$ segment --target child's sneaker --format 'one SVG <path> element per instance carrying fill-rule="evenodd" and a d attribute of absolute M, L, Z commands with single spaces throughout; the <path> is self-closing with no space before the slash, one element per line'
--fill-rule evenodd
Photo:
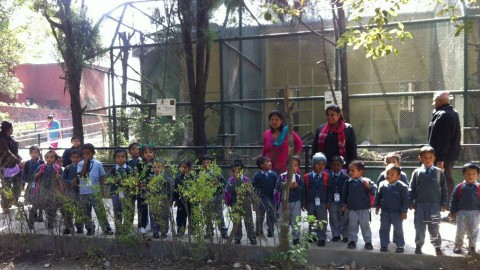
<path fill-rule="evenodd" d="M 352 241 L 350 241 L 347 246 L 348 246 L 349 249 L 353 249 L 356 248 L 356 242 Z"/>
<path fill-rule="evenodd" d="M 395 251 L 397 253 L 404 253 L 404 247 L 397 247 Z"/>
<path fill-rule="evenodd" d="M 420 255 L 424 254 L 423 253 L 422 251 L 422 247 L 418 245 L 417 245 L 415 250 L 415 254 Z"/>
<path fill-rule="evenodd" d="M 388 252 L 388 248 L 384 246 L 383 245 L 380 249 L 380 252 Z"/>
<path fill-rule="evenodd" d="M 477 254 L 476 249 L 475 247 L 470 247 L 468 253 L 468 255 L 476 255 Z"/>
<path fill-rule="evenodd" d="M 372 243 L 366 243 L 365 246 L 366 249 L 369 250 L 373 250 L 373 246 Z"/>

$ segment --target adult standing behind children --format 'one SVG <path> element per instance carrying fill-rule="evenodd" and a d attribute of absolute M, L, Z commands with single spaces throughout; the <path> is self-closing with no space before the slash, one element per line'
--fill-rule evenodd
<path fill-rule="evenodd" d="M 18 153 L 18 142 L 12 138 L 13 130 L 13 124 L 7 121 L 3 121 L 1 124 L 0 139 L 0 166 L 3 185 L 0 192 L 1 198 L 1 206 L 4 212 L 8 212 L 8 209 L 12 203 L 16 205 L 19 195 L 20 197 L 21 180 L 20 175 L 22 162 L 21 164 L 22 159 Z M 13 190 L 13 198 L 8 200 L 6 194 L 8 190 Z"/>
<path fill-rule="evenodd" d="M 284 125 L 283 121 L 283 117 L 281 112 L 277 110 L 274 110 L 270 112 L 268 117 L 270 129 L 265 131 L 263 137 L 263 148 L 262 155 L 271 159 L 272 165 L 272 170 L 276 172 L 279 175 L 287 170 L 286 164 L 288 155 L 288 126 Z M 301 152 L 303 144 L 299 136 L 293 131 L 293 137 L 295 148 L 295 154 L 299 154 Z"/>
<path fill-rule="evenodd" d="M 61 132 L 59 131 L 61 127 L 60 123 L 56 120 L 55 120 L 53 115 L 48 115 L 47 117 L 47 121 L 48 123 L 47 128 L 49 131 L 48 136 L 48 140 L 50 144 L 50 147 L 54 149 L 58 148 L 58 143 L 62 136 Z"/>
<path fill-rule="evenodd" d="M 454 180 L 452 175 L 452 171 L 455 161 L 459 158 L 460 150 L 460 137 L 461 137 L 459 116 L 456 110 L 450 105 L 450 100 L 454 98 L 450 96 L 448 91 L 434 91 L 433 102 L 434 109 L 429 126 L 428 139 L 429 145 L 435 149 L 436 155 L 435 166 L 443 170 L 447 181 L 448 197 L 449 199 L 451 195 L 454 187 Z"/>
<path fill-rule="evenodd" d="M 312 146 L 312 156 L 318 152 L 324 153 L 327 158 L 327 164 L 331 164 L 331 160 L 333 156 L 339 156 L 343 157 L 346 163 L 346 167 L 353 160 L 357 159 L 357 147 L 355 133 L 351 124 L 345 122 L 341 113 L 340 107 L 336 105 L 329 105 L 326 110 L 327 123 L 321 125 L 316 131 Z"/>

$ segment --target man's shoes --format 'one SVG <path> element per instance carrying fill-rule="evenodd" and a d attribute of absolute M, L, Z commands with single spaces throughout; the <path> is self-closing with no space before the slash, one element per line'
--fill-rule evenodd
<path fill-rule="evenodd" d="M 236 239 L 235 241 L 234 239 L 234 243 L 238 245 L 242 244 L 241 243 L 241 240 L 240 239 Z"/>
<path fill-rule="evenodd" d="M 350 241 L 347 246 L 349 249 L 353 249 L 356 248 L 356 242 L 352 241 Z"/>
<path fill-rule="evenodd" d="M 272 238 L 273 237 L 273 233 L 270 231 L 268 231 L 267 236 L 268 238 Z"/>
<path fill-rule="evenodd" d="M 415 254 L 420 255 L 424 254 L 423 253 L 422 251 L 422 247 L 418 245 L 417 245 L 415 250 Z"/>
<path fill-rule="evenodd" d="M 318 240 L 317 245 L 318 246 L 322 247 L 326 245 L 326 244 L 325 240 Z"/>
<path fill-rule="evenodd" d="M 462 248 L 460 247 L 456 247 L 453 249 L 453 253 L 458 254 L 463 254 L 464 253 Z"/>
<path fill-rule="evenodd" d="M 345 243 L 347 243 L 348 242 L 348 238 L 344 237 L 342 241 Z"/>
<path fill-rule="evenodd" d="M 257 245 L 257 243 L 256 238 L 251 238 L 250 240 L 250 244 L 253 245 Z"/>
<path fill-rule="evenodd" d="M 299 239 L 294 239 L 293 241 L 293 245 L 299 245 Z"/>
<path fill-rule="evenodd" d="M 435 248 L 436 257 L 437 256 L 443 256 L 444 254 L 440 247 L 439 247 Z"/>
<path fill-rule="evenodd" d="M 338 236 L 334 237 L 330 240 L 333 242 L 336 242 L 340 240 L 341 238 Z"/>
<path fill-rule="evenodd" d="M 404 253 L 404 247 L 397 247 L 395 251 L 397 253 Z"/>
<path fill-rule="evenodd" d="M 388 248 L 384 246 L 383 245 L 380 249 L 380 252 L 388 252 Z"/>
<path fill-rule="evenodd" d="M 365 246 L 366 249 L 369 250 L 373 250 L 373 246 L 372 243 L 366 243 Z"/>
<path fill-rule="evenodd" d="M 63 231 L 63 234 L 66 235 L 70 234 L 70 230 L 67 228 L 66 227 Z"/>
<path fill-rule="evenodd" d="M 477 254 L 476 249 L 475 247 L 470 247 L 468 253 L 468 255 L 476 255 Z"/>

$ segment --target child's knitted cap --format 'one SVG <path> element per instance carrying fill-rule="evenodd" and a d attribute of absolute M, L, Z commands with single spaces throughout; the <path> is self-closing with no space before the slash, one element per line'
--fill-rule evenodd
<path fill-rule="evenodd" d="M 318 162 L 323 161 L 327 166 L 327 159 L 325 155 L 321 152 L 317 152 L 317 154 L 316 152 L 312 158 L 312 166 L 314 167 Z"/>

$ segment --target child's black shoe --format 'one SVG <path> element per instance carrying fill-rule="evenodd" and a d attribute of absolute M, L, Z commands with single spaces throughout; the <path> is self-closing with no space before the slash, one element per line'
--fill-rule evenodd
<path fill-rule="evenodd" d="M 86 235 L 88 236 L 92 236 L 94 232 L 92 229 L 87 229 L 87 234 Z"/>
<path fill-rule="evenodd" d="M 395 251 L 397 253 L 404 253 L 404 247 L 397 247 Z"/>
<path fill-rule="evenodd" d="M 369 250 L 373 250 L 373 246 L 372 243 L 366 243 L 365 246 L 366 249 Z"/>
<path fill-rule="evenodd" d="M 439 247 L 435 248 L 436 257 L 437 256 L 443 256 L 444 254 L 440 247 Z"/>
<path fill-rule="evenodd" d="M 318 240 L 317 245 L 318 246 L 322 247 L 326 245 L 326 244 L 325 240 Z"/>
<path fill-rule="evenodd" d="M 257 243 L 256 238 L 252 238 L 251 240 L 250 238 L 250 244 L 253 245 L 257 245 Z"/>
<path fill-rule="evenodd" d="M 352 241 L 350 241 L 347 246 L 349 249 L 353 249 L 356 248 L 356 242 Z"/>
<path fill-rule="evenodd" d="M 234 242 L 235 244 L 240 245 L 241 244 L 241 240 L 240 239 L 236 239 Z"/>
<path fill-rule="evenodd" d="M 299 243 L 299 239 L 294 239 L 293 241 L 293 245 L 298 245 Z"/>
<path fill-rule="evenodd" d="M 63 231 L 63 234 L 66 235 L 70 234 L 70 230 L 67 228 L 66 227 Z"/>
<path fill-rule="evenodd" d="M 269 231 L 268 232 L 267 237 L 270 238 L 274 237 L 273 236 L 273 232 Z"/>
<path fill-rule="evenodd" d="M 79 234 L 83 234 L 83 229 L 79 228 L 77 228 L 76 233 Z"/>
<path fill-rule="evenodd" d="M 421 246 L 417 245 L 415 250 L 415 254 L 420 255 L 424 254 L 423 253 L 421 248 L 423 248 Z"/>
<path fill-rule="evenodd" d="M 167 234 L 168 233 L 162 233 L 161 235 L 163 239 L 164 237 L 164 239 L 168 237 Z"/>
<path fill-rule="evenodd" d="M 380 252 L 388 252 L 388 248 L 384 246 L 383 245 L 380 249 Z"/>
<path fill-rule="evenodd" d="M 330 240 L 333 242 L 336 242 L 340 240 L 341 238 L 338 236 L 334 237 Z"/>
<path fill-rule="evenodd" d="M 458 254 L 463 254 L 463 249 L 460 247 L 456 247 L 453 249 L 453 253 Z"/>
<path fill-rule="evenodd" d="M 476 255 L 477 254 L 476 249 L 475 247 L 470 247 L 468 253 L 468 255 Z"/>
<path fill-rule="evenodd" d="M 113 235 L 113 232 L 111 228 L 108 228 L 104 230 L 104 235 Z"/>
<path fill-rule="evenodd" d="M 348 242 L 348 238 L 344 237 L 342 241 L 345 243 L 347 243 Z"/>
<path fill-rule="evenodd" d="M 229 238 L 228 235 L 229 234 L 224 233 L 226 234 L 223 234 L 221 235 L 224 240 L 225 238 L 225 240 Z"/>
<path fill-rule="evenodd" d="M 160 238 L 159 233 L 153 233 L 153 238 L 155 239 L 159 239 Z"/>

